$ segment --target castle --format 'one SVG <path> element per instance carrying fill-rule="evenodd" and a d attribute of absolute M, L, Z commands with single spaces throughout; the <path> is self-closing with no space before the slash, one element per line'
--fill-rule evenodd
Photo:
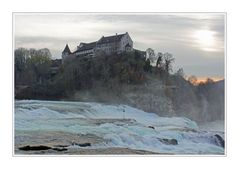
<path fill-rule="evenodd" d="M 82 57 L 80 56 L 89 57 L 95 57 L 97 54 L 102 52 L 108 55 L 115 53 L 118 54 L 125 52 L 133 51 L 133 42 L 131 38 L 128 33 L 127 31 L 126 33 L 122 34 L 118 34 L 111 36 L 104 37 L 103 35 L 98 41 L 97 41 L 89 43 L 80 43 L 76 50 L 77 51 L 71 52 L 68 45 L 66 43 L 66 46 L 62 53 L 62 61 L 64 62 L 66 59 L 76 57 Z"/>

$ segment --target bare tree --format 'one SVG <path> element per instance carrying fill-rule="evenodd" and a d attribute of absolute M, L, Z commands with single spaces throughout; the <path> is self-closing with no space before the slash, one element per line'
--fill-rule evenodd
<path fill-rule="evenodd" d="M 174 59 L 172 54 L 168 53 L 164 53 L 163 56 L 164 62 L 165 66 L 164 64 L 165 68 L 165 70 L 168 74 L 171 70 L 172 72 L 172 63 L 173 63 L 175 59 Z"/>
<path fill-rule="evenodd" d="M 157 55 L 157 59 L 158 58 L 156 63 L 156 67 L 160 67 L 158 68 L 162 67 L 163 61 L 163 53 L 159 52 Z"/>
<path fill-rule="evenodd" d="M 183 78 L 185 78 L 185 74 L 183 70 L 183 68 L 179 68 L 175 74 L 175 75 L 179 76 Z"/>
<path fill-rule="evenodd" d="M 146 51 L 146 57 L 149 58 L 150 62 L 153 63 L 155 62 L 156 58 L 154 50 L 150 48 L 149 47 Z"/>

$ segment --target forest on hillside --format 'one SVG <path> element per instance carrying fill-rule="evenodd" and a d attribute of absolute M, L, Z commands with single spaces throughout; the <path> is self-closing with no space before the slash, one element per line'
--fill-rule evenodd
<path fill-rule="evenodd" d="M 157 64 L 154 68 L 150 63 L 155 61 L 156 56 L 154 56 L 152 48 L 147 51 L 150 57 L 147 59 L 140 53 L 136 51 L 119 54 L 106 55 L 102 54 L 94 58 L 85 57 L 69 59 L 63 64 L 59 64 L 57 73 L 52 74 L 52 65 L 51 54 L 48 49 L 39 49 L 41 50 L 20 48 L 15 50 L 14 55 L 15 61 L 14 65 L 15 71 L 15 86 L 22 85 L 26 85 L 32 88 L 38 88 L 39 93 L 35 94 L 40 96 L 40 95 L 48 97 L 61 95 L 64 96 L 67 92 L 84 89 L 90 89 L 96 84 L 106 86 L 113 86 L 116 84 L 140 84 L 146 81 L 147 77 L 147 74 L 157 74 L 159 78 L 163 80 L 167 83 L 167 78 L 169 77 L 172 70 L 172 64 L 174 60 L 173 56 L 168 53 L 163 54 L 159 53 L 157 57 Z M 183 72 L 181 68 L 176 74 L 183 77 Z M 42 88 L 46 90 L 41 90 Z"/>

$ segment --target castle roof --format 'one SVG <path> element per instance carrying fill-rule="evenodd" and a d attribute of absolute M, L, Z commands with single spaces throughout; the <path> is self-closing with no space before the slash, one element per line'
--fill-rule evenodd
<path fill-rule="evenodd" d="M 83 46 L 79 48 L 74 52 L 72 53 L 74 53 L 82 51 L 89 50 L 93 49 L 96 45 L 96 42 L 92 42 L 90 43 L 81 43 L 82 45 Z"/>
<path fill-rule="evenodd" d="M 127 32 L 123 34 L 118 34 L 111 36 L 104 37 L 104 36 L 97 41 L 96 42 L 86 43 L 80 43 L 80 44 L 77 48 L 77 50 L 72 53 L 74 53 L 83 51 L 88 50 L 90 50 L 96 47 L 96 45 L 104 44 L 109 43 L 119 42 L 122 38 L 124 35 L 128 34 Z M 63 52 L 70 52 L 70 50 L 68 46 L 67 44 Z"/>
<path fill-rule="evenodd" d="M 104 37 L 104 36 L 96 43 L 99 44 L 103 44 L 108 43 L 119 42 L 121 39 L 126 33 L 124 34 L 120 34 L 116 35 L 118 34 L 112 36 Z"/>
<path fill-rule="evenodd" d="M 69 48 L 68 44 L 66 44 L 66 46 L 62 53 L 71 53 L 70 49 Z"/>
<path fill-rule="evenodd" d="M 128 42 L 127 45 L 124 47 L 131 47 L 131 46 Z"/>

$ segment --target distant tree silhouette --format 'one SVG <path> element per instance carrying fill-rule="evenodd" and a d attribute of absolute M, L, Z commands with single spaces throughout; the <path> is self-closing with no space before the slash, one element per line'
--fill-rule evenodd
<path fill-rule="evenodd" d="M 149 58 L 145 61 L 144 70 L 144 71 L 148 72 L 152 72 L 152 66 L 151 66 Z"/>
<path fill-rule="evenodd" d="M 214 80 L 210 78 L 207 78 L 205 82 L 205 84 L 210 84 L 214 83 Z"/>
<path fill-rule="evenodd" d="M 197 85 L 197 77 L 193 75 L 191 76 L 189 76 L 188 79 L 189 82 L 194 85 Z"/>

